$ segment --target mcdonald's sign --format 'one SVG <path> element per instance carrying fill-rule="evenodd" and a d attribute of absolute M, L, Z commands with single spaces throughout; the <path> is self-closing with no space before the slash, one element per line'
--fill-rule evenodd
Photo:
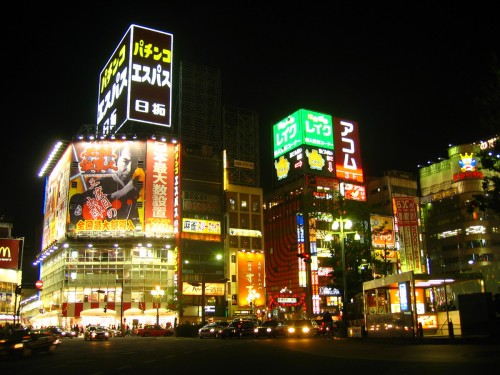
<path fill-rule="evenodd" d="M 1 238 L 0 241 L 0 269 L 13 269 L 18 270 L 19 252 L 19 244 L 20 240 L 13 239 L 9 239 Z"/>

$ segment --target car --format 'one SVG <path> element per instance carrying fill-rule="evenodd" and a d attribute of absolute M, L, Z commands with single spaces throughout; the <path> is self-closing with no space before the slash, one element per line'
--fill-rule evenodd
<path fill-rule="evenodd" d="M 228 326 L 229 324 L 228 322 L 220 321 L 218 322 L 212 322 L 205 325 L 198 330 L 198 335 L 200 339 L 205 338 L 217 338 L 217 336 L 220 330 Z"/>
<path fill-rule="evenodd" d="M 53 335 L 44 330 L 14 329 L 16 330 L 0 330 L 0 356 L 14 356 L 29 357 L 36 353 L 54 353 L 58 345 L 56 343 L 57 338 Z"/>
<path fill-rule="evenodd" d="M 254 338 L 265 337 L 271 338 L 282 337 L 287 337 L 287 325 L 283 322 L 276 320 L 267 320 L 258 326 L 254 328 Z"/>
<path fill-rule="evenodd" d="M 287 330 L 287 337 L 317 337 L 319 334 L 319 327 L 315 319 L 300 319 L 298 320 L 294 320 L 289 323 Z"/>
<path fill-rule="evenodd" d="M 217 337 L 222 339 L 233 338 L 254 337 L 254 330 L 257 325 L 253 320 L 246 320 L 240 319 L 238 320 L 233 320 L 228 326 L 223 328 L 218 332 Z"/>
<path fill-rule="evenodd" d="M 165 328 L 159 325 L 145 325 L 145 326 L 141 328 L 137 328 L 134 330 L 134 334 L 138 336 L 145 337 L 158 337 L 173 336 L 174 332 L 175 331 L 171 328 Z"/>
<path fill-rule="evenodd" d="M 125 337 L 126 334 L 120 330 L 118 329 L 111 329 L 109 330 L 110 332 L 112 337 Z"/>
<path fill-rule="evenodd" d="M 61 337 L 64 338 L 73 338 L 78 337 L 78 333 L 74 330 L 68 329 L 63 329 L 61 332 Z"/>
<path fill-rule="evenodd" d="M 57 340 L 56 344 L 58 344 L 62 343 L 63 331 L 63 329 L 57 326 L 49 326 L 47 327 L 38 329 L 42 331 L 47 331 L 49 332 L 57 338 Z"/>
<path fill-rule="evenodd" d="M 102 340 L 108 341 L 111 335 L 109 331 L 109 330 L 104 327 L 100 326 L 89 326 L 85 329 L 84 334 L 84 339 L 85 341 Z"/>

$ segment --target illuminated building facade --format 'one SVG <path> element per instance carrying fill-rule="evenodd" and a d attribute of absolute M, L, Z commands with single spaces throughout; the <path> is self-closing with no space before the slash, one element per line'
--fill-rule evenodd
<path fill-rule="evenodd" d="M 482 184 L 484 175 L 494 173 L 488 170 L 480 169 L 481 161 L 477 156 L 478 151 L 492 149 L 493 142 L 496 138 L 487 141 L 448 147 L 448 158 L 419 169 L 421 196 L 421 206 L 423 222 L 425 230 L 426 247 L 428 251 L 430 273 L 457 274 L 480 272 L 483 276 L 486 291 L 497 293 L 500 289 L 499 261 L 500 257 L 500 219 L 499 214 L 490 209 L 483 212 L 477 208 L 470 210 L 470 203 L 474 195 L 483 193 Z"/>
<path fill-rule="evenodd" d="M 356 122 L 304 109 L 300 109 L 273 126 L 273 143 L 275 172 L 273 190 L 265 194 L 266 274 L 267 303 L 273 317 L 291 319 L 295 317 L 319 315 L 324 309 L 330 310 L 338 316 L 344 302 L 341 296 L 341 291 L 327 288 L 329 270 L 323 265 L 325 257 L 329 257 L 328 243 L 333 233 L 332 224 L 337 218 L 333 216 L 336 196 L 340 194 L 346 199 L 364 202 L 366 198 L 359 146 L 358 126 Z"/>

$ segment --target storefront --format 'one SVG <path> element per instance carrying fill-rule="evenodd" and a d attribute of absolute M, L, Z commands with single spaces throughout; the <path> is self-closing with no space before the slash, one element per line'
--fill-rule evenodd
<path fill-rule="evenodd" d="M 457 305 L 458 295 L 484 292 L 484 285 L 480 274 L 459 274 L 452 277 L 441 278 L 435 275 L 423 274 L 414 274 L 412 270 L 404 273 L 387 276 L 363 283 L 364 309 L 364 319 L 366 332 L 369 337 L 416 337 L 420 335 L 429 335 L 446 336 L 450 334 L 450 322 L 454 328 L 454 334 L 460 334 L 460 321 L 459 306 Z"/>

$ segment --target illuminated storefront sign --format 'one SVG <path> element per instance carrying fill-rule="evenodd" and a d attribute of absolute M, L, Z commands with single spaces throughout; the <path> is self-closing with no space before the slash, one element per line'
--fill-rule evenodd
<path fill-rule="evenodd" d="M 19 250 L 19 244 L 20 240 L 10 239 L 0 239 L 0 269 L 13 269 L 18 270 Z"/>
<path fill-rule="evenodd" d="M 132 24 L 101 73 L 99 85 L 97 123 L 102 129 L 102 134 L 110 134 L 116 131 L 128 120 L 168 127 L 171 126 L 172 70 L 173 52 L 173 35 L 171 34 Z"/>
<path fill-rule="evenodd" d="M 458 162 L 460 166 L 461 172 L 459 173 L 455 173 L 453 177 L 453 181 L 458 181 L 468 179 L 482 179 L 485 177 L 481 171 L 476 170 L 477 160 L 473 157 L 474 153 L 459 154 L 461 158 Z"/>
<path fill-rule="evenodd" d="M 176 145 L 157 141 L 149 140 L 147 144 L 147 161 L 146 186 L 148 195 L 151 199 L 146 200 L 145 215 L 145 233 L 150 236 L 160 236 L 170 235 L 174 233 L 173 217 L 174 212 L 175 194 L 177 190 L 175 186 L 176 160 Z"/>
<path fill-rule="evenodd" d="M 210 296 L 224 296 L 225 284 L 223 283 L 210 283 L 206 282 L 205 285 L 205 295 Z M 194 286 L 187 282 L 183 282 L 182 295 L 191 295 L 202 296 L 202 284 L 196 285 Z"/>
<path fill-rule="evenodd" d="M 182 232 L 200 233 L 221 234 L 221 223 L 218 221 L 201 220 L 197 219 L 193 219 L 184 218 L 182 221 Z"/>
<path fill-rule="evenodd" d="M 392 216 L 384 216 L 373 214 L 370 216 L 371 238 L 372 246 L 376 248 L 395 248 L 394 219 Z"/>
<path fill-rule="evenodd" d="M 362 183 L 364 180 L 361 160 L 361 156 L 359 138 L 359 127 L 357 122 L 338 118 L 334 118 L 335 140 L 335 159 L 336 177 L 340 179 L 356 181 Z"/>
<path fill-rule="evenodd" d="M 236 228 L 229 228 L 229 234 L 232 236 L 238 236 L 255 237 L 259 238 L 263 236 L 262 235 L 261 231 L 257 230 L 253 230 Z"/>
<path fill-rule="evenodd" d="M 264 285 L 265 276 L 264 273 L 264 254 L 260 253 L 243 252 L 239 251 L 237 256 L 238 278 L 238 293 L 239 297 L 237 302 L 239 306 L 261 306 L 265 305 L 266 295 Z"/>
<path fill-rule="evenodd" d="M 366 201 L 366 190 L 365 186 L 349 183 L 342 182 L 340 185 L 340 188 L 342 196 L 346 199 L 360 201 Z"/>
<path fill-rule="evenodd" d="M 302 145 L 306 146 L 313 146 L 317 149 L 322 149 L 333 150 L 334 143 L 332 117 L 328 115 L 304 109 L 300 109 L 273 126 L 273 139 L 274 159 L 282 155 L 297 148 Z"/>

